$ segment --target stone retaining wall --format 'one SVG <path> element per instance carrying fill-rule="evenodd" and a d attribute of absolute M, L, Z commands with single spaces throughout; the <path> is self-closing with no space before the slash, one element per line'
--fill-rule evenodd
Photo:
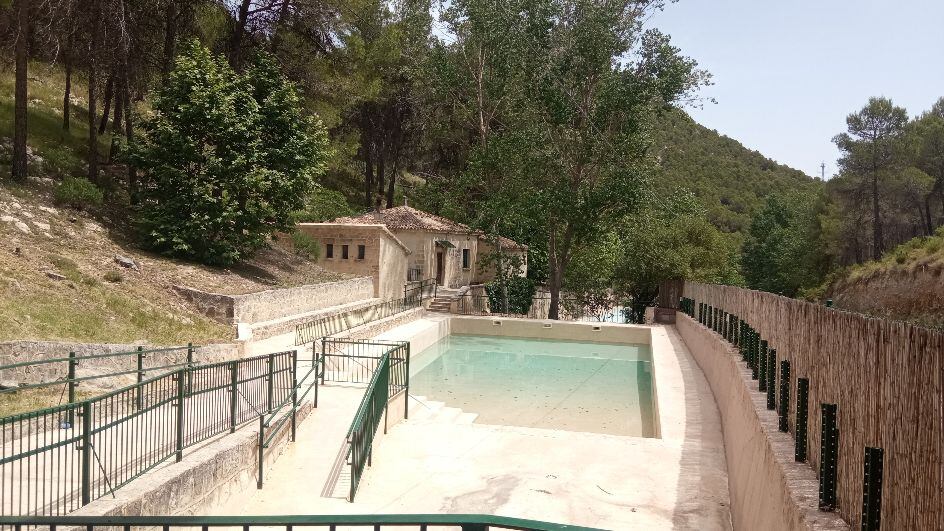
<path fill-rule="evenodd" d="M 778 420 L 775 412 L 766 409 L 766 394 L 757 391 L 749 370 L 740 360 L 739 354 L 719 336 L 684 314 L 678 313 L 676 327 L 691 353 L 702 370 L 713 392 L 722 420 L 733 525 L 738 530 L 823 530 L 850 529 L 838 514 L 818 511 L 818 481 L 814 472 L 806 463 L 797 463 L 794 459 L 794 443 L 792 435 L 778 431 Z"/>
<path fill-rule="evenodd" d="M 246 323 L 256 323 L 309 312 L 324 308 L 358 301 L 374 297 L 373 281 L 369 276 L 334 282 L 308 285 L 291 288 L 270 290 L 242 295 L 229 295 L 209 293 L 183 286 L 173 286 L 174 290 L 203 314 L 225 324 Z"/>
<path fill-rule="evenodd" d="M 33 362 L 46 359 L 67 358 L 70 352 L 75 352 L 77 357 L 110 353 L 133 352 L 140 346 L 145 350 L 159 348 L 151 345 L 131 344 L 103 344 L 24 340 L 0 342 L 0 366 L 28 361 Z M 59 378 L 66 378 L 68 373 L 68 361 L 19 367 L 0 371 L 0 384 L 9 386 L 54 381 Z M 76 371 L 78 377 L 133 370 L 137 367 L 137 355 L 99 358 L 79 361 Z M 237 344 L 225 343 L 195 347 L 193 360 L 198 363 L 210 363 L 240 358 L 240 349 Z M 149 353 L 145 355 L 145 369 L 186 361 L 186 345 L 177 350 L 169 352 Z M 114 388 L 135 383 L 135 374 L 89 381 L 86 385 L 100 388 Z"/>

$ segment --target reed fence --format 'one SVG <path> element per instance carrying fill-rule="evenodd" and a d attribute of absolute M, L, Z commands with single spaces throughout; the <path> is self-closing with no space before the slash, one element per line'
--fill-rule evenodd
<path fill-rule="evenodd" d="M 878 525 L 864 521 L 867 511 L 875 511 L 876 484 L 869 485 L 869 474 L 876 475 L 875 448 L 881 449 L 881 483 L 879 491 L 881 526 L 887 529 L 944 529 L 944 351 L 944 334 L 905 323 L 872 318 L 772 294 L 733 287 L 685 282 L 682 292 L 682 310 L 704 323 L 712 323 L 733 342 L 739 341 L 729 328 L 741 325 L 756 332 L 776 354 L 776 359 L 789 362 L 789 370 L 778 375 L 789 390 L 779 395 L 789 403 L 776 409 L 786 412 L 786 429 L 797 435 L 797 395 L 808 397 L 807 438 L 798 437 L 798 445 L 807 444 L 807 461 L 822 479 L 822 412 L 836 410 L 838 442 L 836 469 L 836 511 L 855 528 L 877 529 Z M 776 384 L 776 373 L 764 383 L 768 386 Z M 710 311 L 717 315 L 706 320 L 704 314 Z"/>

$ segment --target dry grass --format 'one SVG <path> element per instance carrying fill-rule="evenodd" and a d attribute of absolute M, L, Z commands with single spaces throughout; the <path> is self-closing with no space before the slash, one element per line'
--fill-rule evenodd
<path fill-rule="evenodd" d="M 0 393 L 0 419 L 17 414 L 57 406 L 67 402 L 66 385 L 56 386 Z M 83 390 L 79 387 L 76 391 L 76 400 L 81 401 L 100 394 L 97 390 Z"/>

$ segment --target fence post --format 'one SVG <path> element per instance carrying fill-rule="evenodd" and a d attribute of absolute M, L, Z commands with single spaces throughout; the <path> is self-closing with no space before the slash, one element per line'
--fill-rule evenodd
<path fill-rule="evenodd" d="M 409 400 L 410 396 L 409 392 L 410 370 L 410 365 L 411 343 L 406 341 L 405 380 L 406 378 L 404 401 L 404 419 L 409 419 Z"/>
<path fill-rule="evenodd" d="M 767 380 L 767 410 L 774 410 L 776 407 L 776 372 L 777 364 L 776 349 L 770 349 L 768 353 L 767 368 L 766 378 Z"/>
<path fill-rule="evenodd" d="M 82 421 L 81 476 L 81 494 L 82 506 L 89 504 L 91 500 L 91 460 L 92 456 L 91 449 L 91 401 L 86 401 L 82 403 L 82 409 L 81 413 Z"/>
<path fill-rule="evenodd" d="M 795 439 L 795 461 L 800 462 L 805 462 L 807 458 L 808 403 L 809 381 L 807 378 L 797 378 L 797 397 L 796 416 Z"/>
<path fill-rule="evenodd" d="M 187 386 L 186 390 L 188 394 L 192 392 L 192 374 L 193 360 L 194 348 L 192 343 L 188 343 L 187 350 Z"/>
<path fill-rule="evenodd" d="M 292 407 L 291 430 L 291 439 L 294 443 L 296 439 L 296 432 L 297 422 L 296 418 L 297 406 L 297 389 L 298 385 L 297 372 L 298 363 L 297 350 L 292 350 L 292 357 L 293 370 L 292 379 Z"/>
<path fill-rule="evenodd" d="M 785 433 L 789 431 L 788 421 L 789 416 L 790 369 L 791 363 L 787 360 L 782 360 L 780 364 L 780 382 L 779 419 L 779 423 L 778 427 L 780 431 Z"/>
<path fill-rule="evenodd" d="M 235 433 L 237 424 L 238 385 L 238 362 L 235 361 L 230 363 L 230 376 L 231 380 L 230 385 L 230 433 Z"/>
<path fill-rule="evenodd" d="M 182 369 L 177 372 L 177 392 L 176 415 L 177 419 L 176 432 L 176 461 L 181 462 L 183 455 L 185 411 L 184 412 L 185 392 L 185 379 L 187 371 L 186 369 Z"/>
<path fill-rule="evenodd" d="M 75 380 L 76 374 L 76 368 L 77 362 L 75 358 L 76 356 L 75 352 L 69 352 L 68 373 L 67 377 L 68 381 L 68 401 L 70 404 L 75 402 L 75 392 L 76 384 Z M 70 427 L 73 426 L 75 421 L 74 416 L 74 409 L 70 409 L 69 412 L 68 420 Z"/>
<path fill-rule="evenodd" d="M 144 358 L 143 347 L 138 345 L 136 354 L 137 362 L 137 382 L 138 386 L 136 390 L 136 407 L 139 411 L 143 406 L 143 391 L 141 385 L 140 385 L 144 378 L 143 361 Z"/>
<path fill-rule="evenodd" d="M 833 511 L 836 505 L 838 444 L 837 405 L 824 403 L 821 405 L 822 411 L 819 495 L 819 509 L 825 511 Z"/>
<path fill-rule="evenodd" d="M 883 474 L 883 466 L 884 452 L 883 448 L 873 447 L 865 447 L 863 490 L 862 525 L 862 531 L 879 531 L 881 522 L 881 505 Z"/>
<path fill-rule="evenodd" d="M 259 418 L 258 451 L 258 468 L 257 489 L 263 489 L 263 479 L 264 457 L 263 453 L 264 447 L 264 423 L 265 425 L 264 415 L 260 415 Z"/>
<path fill-rule="evenodd" d="M 272 403 L 273 403 L 274 387 L 273 375 L 274 371 L 274 354 L 269 354 L 267 360 L 268 365 L 267 384 L 267 404 L 266 411 L 271 413 L 273 408 Z"/>

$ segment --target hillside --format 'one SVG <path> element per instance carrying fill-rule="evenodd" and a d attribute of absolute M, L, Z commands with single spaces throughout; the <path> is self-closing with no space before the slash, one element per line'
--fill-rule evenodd
<path fill-rule="evenodd" d="M 657 192 L 668 193 L 679 187 L 693 191 L 708 210 L 710 221 L 724 232 L 741 233 L 749 227 L 752 215 L 763 206 L 764 198 L 773 193 L 820 186 L 820 182 L 799 171 L 777 163 L 729 138 L 698 124 L 685 113 L 680 111 L 667 114 L 655 130 L 655 153 L 663 170 L 657 183 Z"/>
<path fill-rule="evenodd" d="M 834 300 L 834 305 L 839 308 L 881 317 L 912 322 L 925 326 L 940 328 L 944 327 L 944 230 L 939 229 L 935 236 L 916 238 L 886 253 L 881 260 L 868 262 L 847 269 L 836 275 L 825 289 L 826 294 Z"/>
<path fill-rule="evenodd" d="M 274 247 L 230 269 L 208 267 L 145 252 L 136 245 L 130 220 L 130 208 L 119 194 L 111 197 L 106 207 L 77 210 L 56 203 L 52 193 L 64 177 L 84 175 L 87 144 L 83 80 L 75 79 L 71 130 L 63 131 L 61 103 L 64 80 L 59 69 L 36 63 L 30 75 L 29 113 L 30 180 L 23 186 L 9 183 L 10 144 L 13 92 L 11 71 L 0 72 L 0 240 L 0 340 L 21 339 L 68 340 L 96 342 L 124 342 L 141 340 L 159 344 L 201 343 L 234 339 L 234 330 L 195 312 L 172 291 L 171 285 L 180 284 L 207 291 L 235 294 L 340 279 L 340 275 L 323 270 L 309 260 Z M 124 257 L 133 260 L 134 267 L 123 267 L 116 262 Z M 122 168 L 116 165 L 103 170 L 121 176 Z M 108 135 L 99 146 L 102 153 L 107 153 Z"/>

